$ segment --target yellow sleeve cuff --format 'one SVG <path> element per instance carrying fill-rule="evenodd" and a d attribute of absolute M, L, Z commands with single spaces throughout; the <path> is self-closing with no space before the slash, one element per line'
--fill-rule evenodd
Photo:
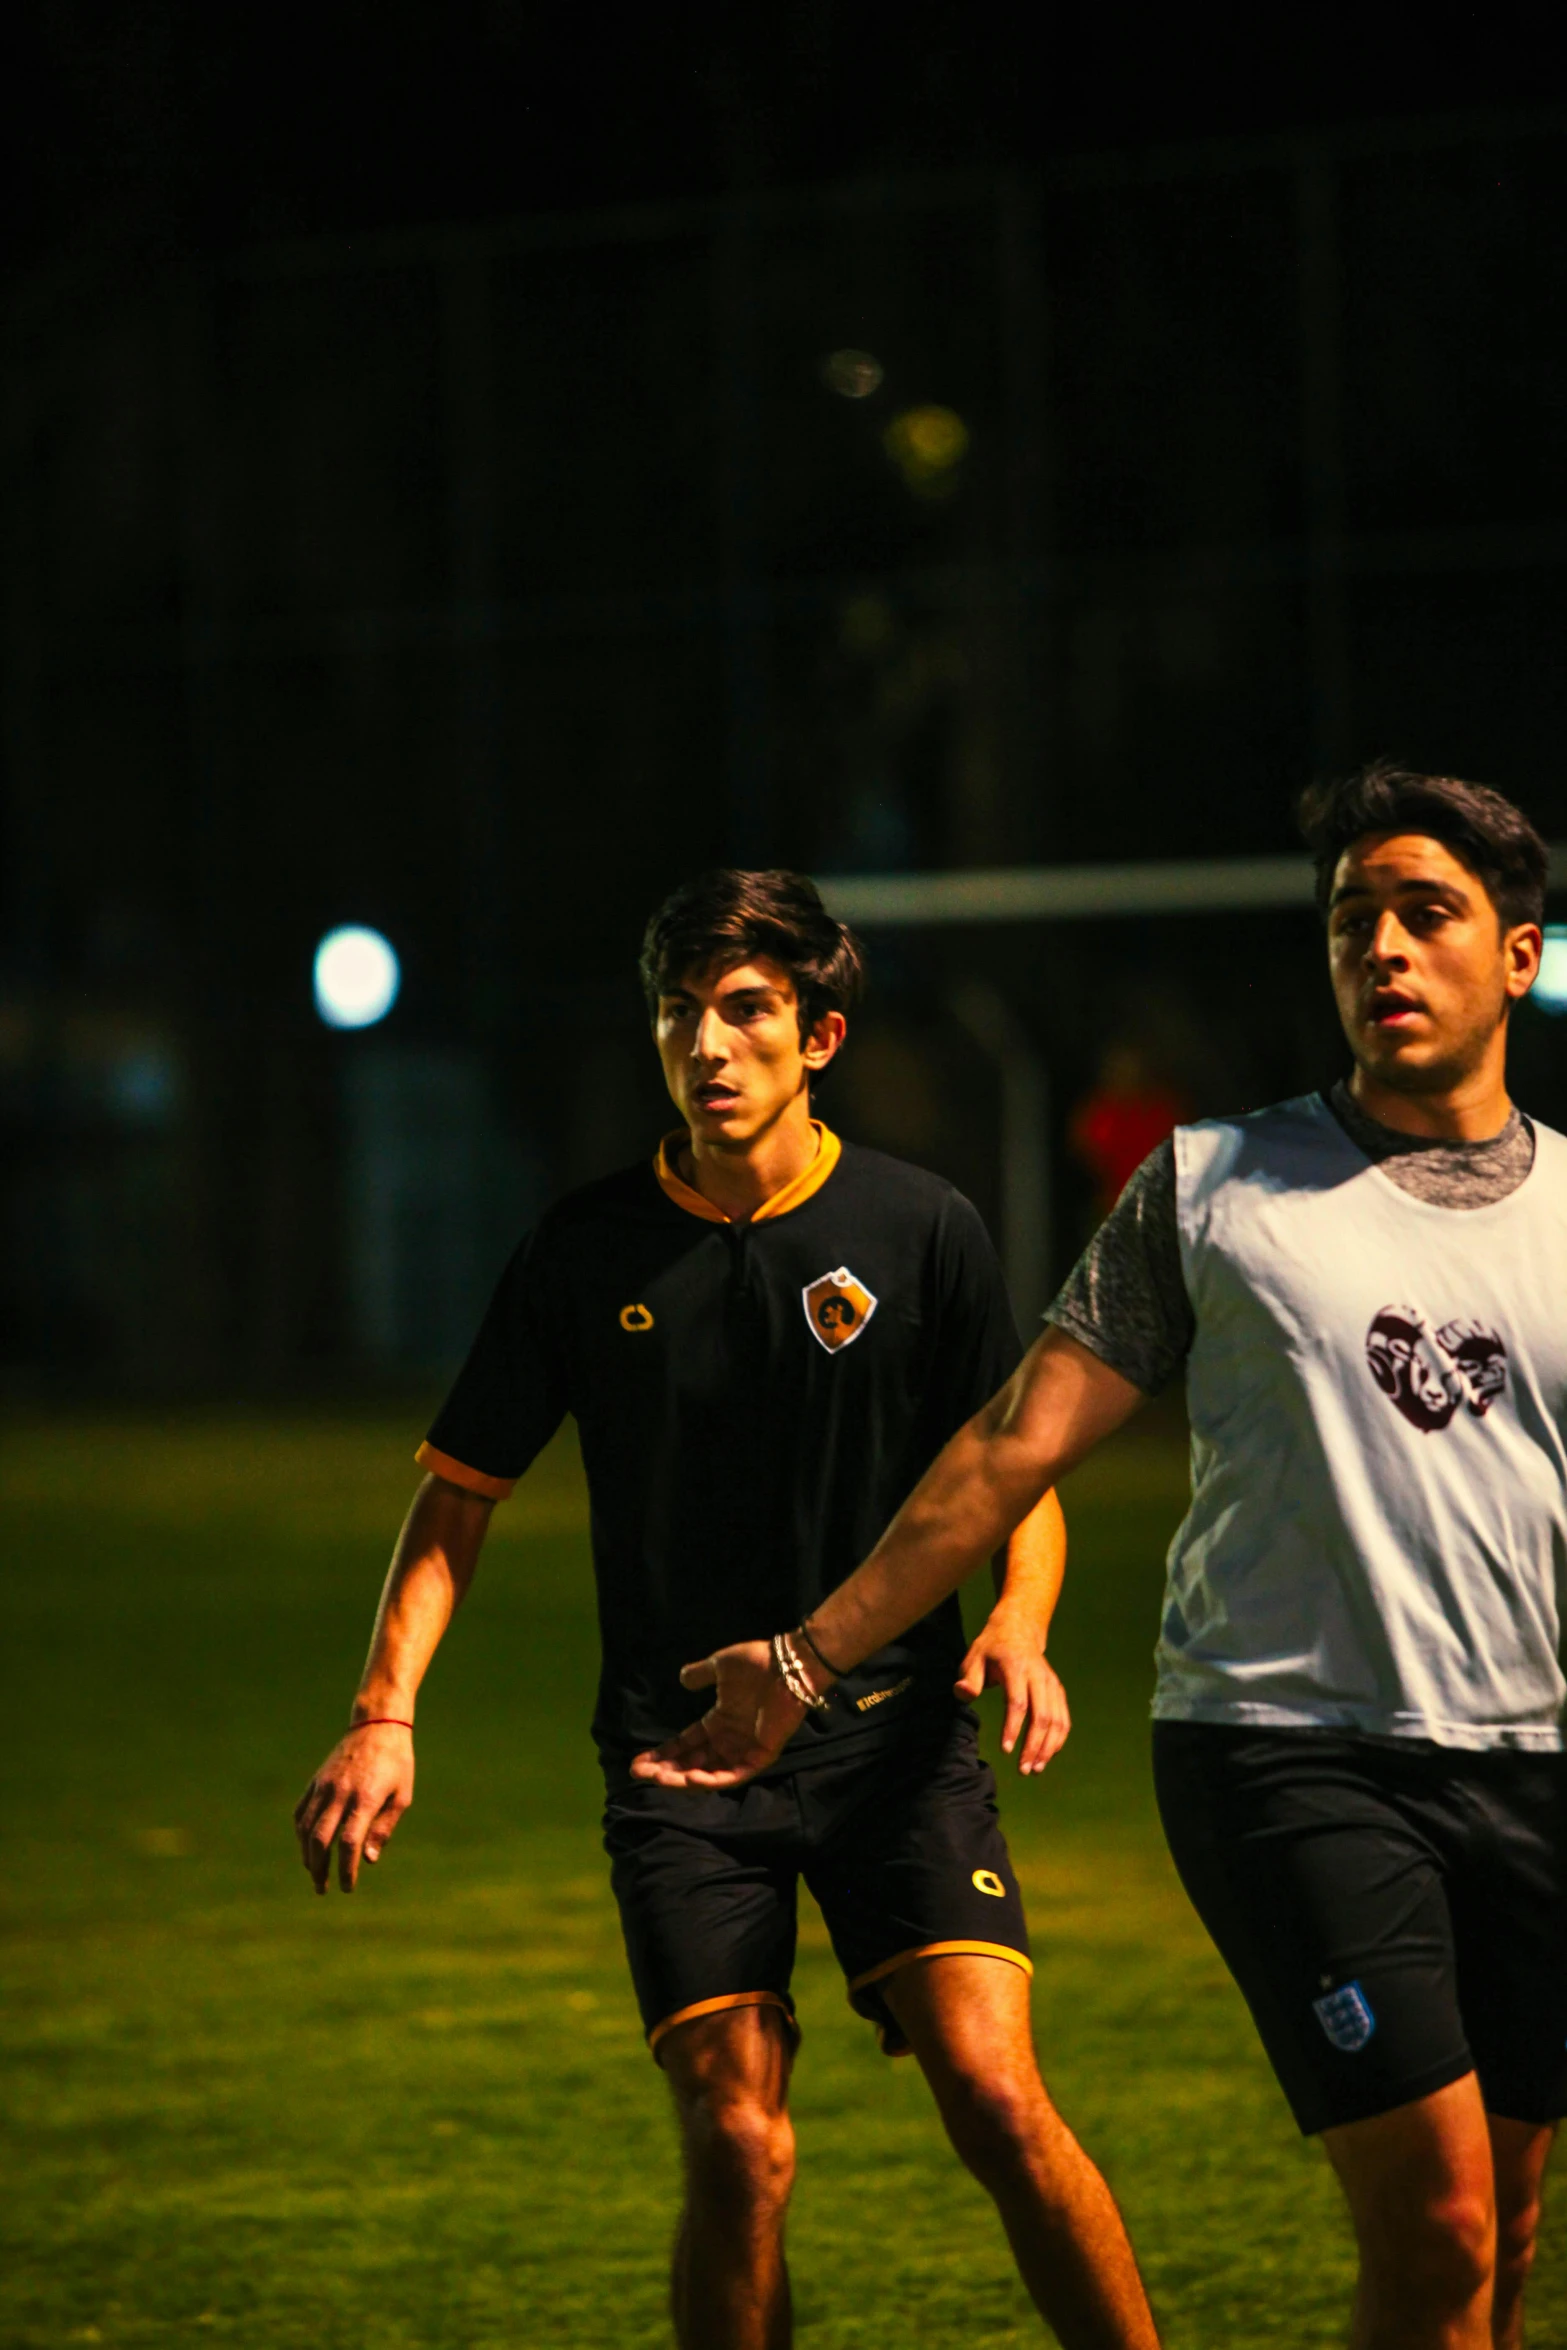
<path fill-rule="evenodd" d="M 416 1462 L 428 1472 L 451 1484 L 493 1501 L 505 1500 L 513 1492 L 516 1480 L 497 1478 L 470 1467 L 424 1441 L 415 1454 Z"/>

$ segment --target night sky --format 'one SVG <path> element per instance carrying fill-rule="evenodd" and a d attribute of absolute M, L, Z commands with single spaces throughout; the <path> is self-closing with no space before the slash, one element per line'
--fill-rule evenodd
<path fill-rule="evenodd" d="M 385 1 L 313 8 L 169 0 L 12 0 L 0 49 L 5 115 L 5 257 L 13 274 L 50 258 L 121 247 L 130 266 L 267 238 L 576 208 L 713 191 L 737 183 L 792 184 L 966 163 L 1036 162 L 1061 151 L 1550 102 L 1562 93 L 1531 39 L 1515 37 L 1497 11 L 1463 6 L 1227 11 L 1099 5 L 980 11 L 939 0 L 875 6 L 804 0 L 780 10 L 585 11 L 573 0 Z"/>
<path fill-rule="evenodd" d="M 452 1358 L 532 1203 L 642 1153 L 664 1114 L 632 967 L 647 908 L 681 876 L 724 857 L 832 873 L 1285 851 L 1292 794 L 1311 771 L 1385 753 L 1499 782 L 1566 835 L 1567 92 L 1495 9 L 975 9 L 947 0 L 607 12 L 551 0 L 259 7 L 253 0 L 14 0 L 0 28 L 0 270 L 11 287 L 0 787 L 0 1376 L 201 1392 L 397 1374 Z M 998 1216 L 995 1076 L 955 1007 L 976 979 L 1007 1003 L 1049 1071 L 1056 1206 L 1043 1257 L 1063 1272 L 1089 1204 L 1065 1143 L 1065 1118 L 1118 1038 L 1200 1110 L 1240 1107 L 1332 1079 L 1342 1056 L 1308 915 L 877 937 L 874 990 L 832 1111 L 846 1132 L 939 1169 Z M 341 921 L 374 922 L 397 945 L 406 984 L 385 1026 L 345 1039 L 317 1020 L 308 984 L 316 939 Z M 1567 1025 L 1538 1016 L 1518 1039 L 1520 1099 L 1561 1122 Z M 920 416 L 960 451 L 939 494 L 897 455 Z M 875 395 L 845 395 L 833 363 L 874 353 Z"/>

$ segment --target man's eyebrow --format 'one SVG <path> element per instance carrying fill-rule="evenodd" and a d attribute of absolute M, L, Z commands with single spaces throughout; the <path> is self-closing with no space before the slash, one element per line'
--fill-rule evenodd
<path fill-rule="evenodd" d="M 1458 904 L 1468 903 L 1468 893 L 1461 884 L 1445 878 L 1411 876 L 1394 882 L 1392 894 L 1396 896 L 1420 895 L 1429 896 L 1436 895 Z M 1345 883 L 1332 892 L 1329 901 L 1329 911 L 1350 900 L 1370 898 L 1377 894 L 1367 881 Z"/>
<path fill-rule="evenodd" d="M 781 1000 L 782 992 L 774 983 L 756 982 L 722 992 L 717 1000 L 722 1003 L 732 1003 L 753 998 L 772 998 Z M 692 991 L 684 988 L 673 988 L 661 991 L 659 1001 L 663 1005 L 686 1004 L 699 1000 Z"/>

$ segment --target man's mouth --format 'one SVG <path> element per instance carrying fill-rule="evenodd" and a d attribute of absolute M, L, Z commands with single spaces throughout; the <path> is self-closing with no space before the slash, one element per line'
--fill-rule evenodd
<path fill-rule="evenodd" d="M 1368 1006 L 1367 1015 L 1370 1024 L 1383 1029 L 1397 1029 L 1408 1025 L 1424 1012 L 1424 1006 L 1415 998 L 1401 991 L 1387 990 L 1373 994 Z"/>
<path fill-rule="evenodd" d="M 737 1089 L 717 1082 L 711 1082 L 695 1087 L 691 1096 L 694 1105 L 711 1113 L 720 1113 L 737 1105 L 741 1098 Z"/>

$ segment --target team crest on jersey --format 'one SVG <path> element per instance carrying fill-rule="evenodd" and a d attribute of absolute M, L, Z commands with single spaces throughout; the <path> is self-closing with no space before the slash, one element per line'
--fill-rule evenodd
<path fill-rule="evenodd" d="M 1474 1318 L 1456 1318 L 1437 1326 L 1417 1305 L 1385 1305 L 1374 1317 L 1366 1338 L 1367 1361 L 1373 1378 L 1403 1416 L 1423 1433 L 1445 1429 L 1463 1405 L 1474 1418 L 1483 1418 L 1507 1384 L 1507 1348 L 1499 1335 Z"/>
<path fill-rule="evenodd" d="M 802 1301 L 808 1325 L 818 1342 L 829 1352 L 836 1352 L 856 1340 L 875 1312 L 878 1300 L 847 1267 L 842 1266 L 803 1287 Z"/>
<path fill-rule="evenodd" d="M 1313 2001 L 1313 2009 L 1330 2044 L 1344 2053 L 1356 2053 L 1367 2044 L 1377 2027 L 1374 2013 L 1359 1981 L 1354 1981 Z"/>

